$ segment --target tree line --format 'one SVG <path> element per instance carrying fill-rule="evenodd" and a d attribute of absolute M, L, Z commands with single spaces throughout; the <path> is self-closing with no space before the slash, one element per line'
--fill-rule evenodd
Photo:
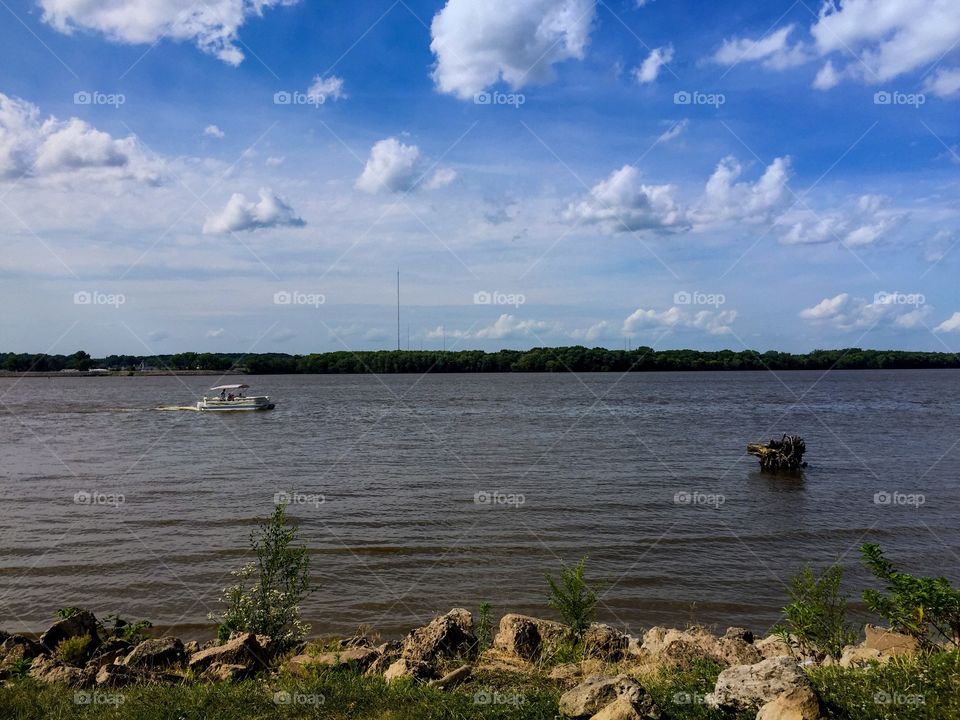
<path fill-rule="evenodd" d="M 960 368 L 960 353 L 875 350 L 855 348 L 815 351 L 803 354 L 776 352 L 739 351 L 655 350 L 646 346 L 627 351 L 574 346 L 488 352 L 476 350 L 452 351 L 346 351 L 296 355 L 273 353 L 184 353 L 151 356 L 121 355 L 93 358 L 83 350 L 70 355 L 0 353 L 0 372 L 52 372 L 100 368 L 116 371 L 157 370 L 230 372 L 256 374 L 459 373 L 514 372 L 605 372 L 654 371 L 892 369 Z"/>

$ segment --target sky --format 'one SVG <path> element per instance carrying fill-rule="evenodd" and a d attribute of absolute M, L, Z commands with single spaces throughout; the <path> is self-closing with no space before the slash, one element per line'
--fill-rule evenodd
<path fill-rule="evenodd" d="M 523 348 L 558 345 L 794 351 L 843 346 L 960 352 L 960 181 L 960 4 L 953 0 L 852 0 L 779 2 L 668 0 L 205 0 L 3 0 L 0 4 L 0 351 L 57 353 L 310 352 L 397 347 L 396 272 L 401 278 L 400 345 L 414 349 Z"/>

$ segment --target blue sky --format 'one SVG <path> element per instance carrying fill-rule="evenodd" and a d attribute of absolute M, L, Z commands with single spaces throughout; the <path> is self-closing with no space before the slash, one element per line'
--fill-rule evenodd
<path fill-rule="evenodd" d="M 561 344 L 791 350 L 844 346 L 960 351 L 958 172 L 960 76 L 960 6 L 945 0 L 863 0 L 709 4 L 677 0 L 468 0 L 343 3 L 284 0 L 110 0 L 6 0 L 0 19 L 0 350 L 32 352 L 322 351 L 396 346 L 395 271 L 403 275 L 402 345 L 429 348 L 516 348 Z"/>

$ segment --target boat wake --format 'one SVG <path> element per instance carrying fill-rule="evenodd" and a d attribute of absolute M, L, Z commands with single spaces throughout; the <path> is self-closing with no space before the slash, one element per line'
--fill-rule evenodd
<path fill-rule="evenodd" d="M 153 409 L 159 411 L 193 411 L 195 412 L 199 410 L 196 405 L 190 405 L 186 406 L 159 406 Z"/>

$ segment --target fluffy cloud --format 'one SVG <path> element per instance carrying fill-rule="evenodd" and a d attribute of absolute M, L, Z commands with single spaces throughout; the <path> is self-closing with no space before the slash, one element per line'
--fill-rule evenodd
<path fill-rule="evenodd" d="M 240 27 L 252 16 L 261 16 L 266 8 L 296 4 L 297 0 L 206 0 L 200 4 L 192 0 L 109 0 L 98 2 L 87 0 L 39 0 L 43 13 L 43 20 L 60 32 L 69 34 L 79 29 L 100 32 L 111 41 L 134 44 L 151 44 L 162 38 L 193 42 L 200 49 L 232 65 L 238 65 L 245 57 L 236 44 Z"/>
<path fill-rule="evenodd" d="M 323 78 L 317 74 L 307 92 L 308 97 L 315 99 L 322 103 L 329 99 L 339 100 L 347 97 L 343 90 L 344 84 L 344 79 L 334 76 Z"/>
<path fill-rule="evenodd" d="M 533 320 L 522 320 L 511 314 L 505 314 L 500 315 L 492 324 L 469 331 L 452 330 L 439 326 L 427 333 L 427 338 L 434 339 L 442 337 L 460 339 L 480 339 L 495 340 L 504 339 L 535 338 L 543 334 L 562 332 L 559 324 L 549 322 Z"/>
<path fill-rule="evenodd" d="M 903 329 L 913 329 L 923 327 L 931 309 L 922 295 L 883 291 L 875 294 L 872 302 L 843 293 L 831 298 L 825 298 L 815 306 L 802 310 L 799 315 L 802 319 L 819 324 L 827 324 L 841 330 L 867 329 L 882 325 Z"/>
<path fill-rule="evenodd" d="M 934 329 L 934 332 L 942 333 L 951 332 L 960 332 L 960 312 L 955 312 L 951 317 L 943 322 Z"/>
<path fill-rule="evenodd" d="M 0 93 L 0 178 L 18 178 L 22 177 L 63 179 L 76 176 L 85 181 L 108 180 L 132 180 L 154 184 L 159 183 L 165 171 L 162 161 L 149 159 L 134 135 L 119 140 L 77 118 L 62 121 L 52 117 L 41 120 L 38 106 Z"/>
<path fill-rule="evenodd" d="M 850 248 L 872 246 L 887 237 L 905 221 L 909 214 L 893 208 L 890 198 L 885 196 L 866 194 L 839 210 L 821 213 L 803 210 L 781 219 L 781 223 L 789 228 L 781 239 L 781 243 L 789 245 L 818 244 L 836 242 Z"/>
<path fill-rule="evenodd" d="M 786 194 L 786 187 L 790 172 L 790 157 L 784 156 L 774 160 L 755 183 L 736 182 L 743 172 L 743 168 L 734 157 L 723 158 L 707 182 L 702 198 L 692 214 L 697 225 L 710 225 L 723 222 L 737 221 L 754 223 L 768 221 L 772 213 L 781 206 Z"/>
<path fill-rule="evenodd" d="M 433 19 L 431 49 L 437 58 L 433 78 L 439 91 L 468 99 L 502 79 L 516 89 L 529 83 L 544 82 L 551 79 L 553 65 L 567 59 L 583 59 L 596 10 L 595 0 L 454 0 L 449 0 Z"/>
<path fill-rule="evenodd" d="M 600 225 L 610 232 L 649 230 L 665 231 L 682 228 L 685 224 L 685 218 L 674 197 L 676 188 L 671 185 L 651 185 L 640 183 L 640 172 L 633 166 L 625 165 L 592 188 L 586 198 L 569 206 L 564 214 L 566 220 Z"/>
<path fill-rule="evenodd" d="M 883 83 L 934 63 L 956 52 L 960 41 L 960 3 L 947 0 L 842 0 L 823 2 L 816 20 L 809 28 L 811 41 L 790 44 L 789 37 L 794 29 L 793 25 L 783 27 L 759 40 L 735 39 L 726 41 L 713 57 L 716 62 L 729 65 L 744 61 L 758 61 L 777 70 L 818 58 L 830 58 L 815 77 L 814 86 L 822 90 L 834 87 L 843 78 L 855 78 L 867 83 Z M 928 79 L 925 89 L 942 97 L 960 93 L 960 68 L 944 68 Z"/>
<path fill-rule="evenodd" d="M 204 135 L 215 138 L 220 139 L 224 138 L 225 134 L 222 129 L 215 125 L 208 125 L 204 130 Z"/>
<path fill-rule="evenodd" d="M 372 148 L 363 172 L 354 185 L 357 189 L 370 194 L 385 192 L 404 192 L 412 190 L 419 178 L 418 166 L 420 161 L 420 149 L 414 145 L 406 145 L 391 137 L 376 143 Z"/>
<path fill-rule="evenodd" d="M 438 189 L 450 184 L 457 178 L 457 172 L 449 168 L 438 168 L 424 183 L 423 159 L 419 148 L 415 145 L 406 145 L 391 137 L 376 143 L 371 149 L 369 157 L 362 173 L 355 183 L 355 188 L 368 194 L 409 192 L 420 186 L 430 190 Z"/>
<path fill-rule="evenodd" d="M 622 328 L 623 335 L 633 337 L 645 330 L 669 330 L 685 328 L 704 331 L 712 335 L 723 335 L 732 332 L 731 325 L 735 320 L 737 315 L 736 311 L 701 310 L 693 312 L 683 310 L 675 305 L 661 312 L 650 309 L 638 309 L 625 319 Z"/>
<path fill-rule="evenodd" d="M 232 195 L 222 212 L 208 218 L 203 227 L 204 234 L 217 234 L 287 226 L 292 227 L 301 227 L 306 224 L 294 211 L 286 201 L 268 188 L 262 188 L 259 192 L 259 202 L 248 202 L 245 196 L 239 193 Z"/>
<path fill-rule="evenodd" d="M 672 62 L 674 55 L 674 49 L 672 45 L 669 45 L 652 50 L 648 56 L 640 66 L 634 70 L 634 76 L 639 83 L 643 84 L 655 82 L 660 72 L 661 68 Z"/>

